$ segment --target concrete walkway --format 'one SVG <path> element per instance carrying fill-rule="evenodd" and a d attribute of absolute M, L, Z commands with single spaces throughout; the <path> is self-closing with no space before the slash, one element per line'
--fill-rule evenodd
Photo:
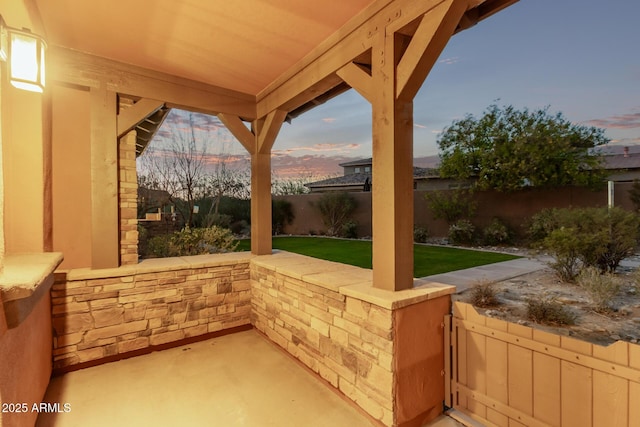
<path fill-rule="evenodd" d="M 530 258 L 520 258 L 518 259 L 496 263 L 440 274 L 428 276 L 424 278 L 432 281 L 456 286 L 458 293 L 462 292 L 480 281 L 501 281 L 546 268 L 546 260 Z"/>

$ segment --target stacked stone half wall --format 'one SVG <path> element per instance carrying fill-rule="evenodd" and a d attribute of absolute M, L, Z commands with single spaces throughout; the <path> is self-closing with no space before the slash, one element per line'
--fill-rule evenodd
<path fill-rule="evenodd" d="M 137 265 L 103 270 L 80 269 L 57 273 L 52 292 L 53 344 L 54 370 L 109 357 L 244 325 L 250 324 L 250 254 L 234 253 L 192 257 L 146 260 Z"/>
<path fill-rule="evenodd" d="M 251 271 L 252 293 L 252 324 L 272 340 L 354 402 L 373 418 L 386 426 L 418 426 L 441 413 L 444 393 L 443 318 L 448 313 L 452 288 L 438 284 L 418 281 L 414 290 L 395 293 L 371 288 L 371 271 L 301 256 L 284 253 L 253 258 Z"/>

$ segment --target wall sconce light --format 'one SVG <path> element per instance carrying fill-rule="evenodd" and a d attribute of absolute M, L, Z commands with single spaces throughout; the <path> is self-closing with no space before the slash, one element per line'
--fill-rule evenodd
<path fill-rule="evenodd" d="M 25 90 L 42 93 L 45 85 L 45 56 L 46 44 L 42 37 L 32 33 L 27 29 L 18 30 L 14 28 L 8 27 L 0 15 L 0 61 L 6 61 L 8 64 L 8 75 L 11 83 L 14 87 Z"/>

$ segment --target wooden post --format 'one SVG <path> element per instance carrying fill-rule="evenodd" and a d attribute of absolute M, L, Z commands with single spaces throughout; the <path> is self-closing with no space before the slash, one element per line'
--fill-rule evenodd
<path fill-rule="evenodd" d="M 413 284 L 413 104 L 411 100 L 397 100 L 395 94 L 395 72 L 403 47 L 399 36 L 383 34 L 373 50 L 373 61 L 372 76 L 376 89 L 372 103 L 373 125 L 373 161 L 372 212 L 373 250 L 373 287 L 389 290 L 399 290 L 411 288 Z"/>
<path fill-rule="evenodd" d="M 411 289 L 413 282 L 413 99 L 449 39 L 453 34 L 469 6 L 467 0 L 445 0 L 424 11 L 412 36 L 402 33 L 402 25 L 409 24 L 403 20 L 389 19 L 386 27 L 378 31 L 372 46 L 372 64 L 371 75 L 354 63 L 349 63 L 337 70 L 336 74 L 372 103 L 373 126 L 373 171 L 372 212 L 373 250 L 373 287 L 389 290 Z"/>
<path fill-rule="evenodd" d="M 274 110 L 263 118 L 253 122 L 253 130 L 251 131 L 244 126 L 239 117 L 227 114 L 219 114 L 218 117 L 227 128 L 241 143 L 251 155 L 251 253 L 258 255 L 271 254 L 273 245 L 271 241 L 272 231 L 271 191 L 271 149 L 287 113 L 282 110 Z"/>
<path fill-rule="evenodd" d="M 90 89 L 91 117 L 91 179 L 92 269 L 119 267 L 118 177 L 117 120 L 117 100 L 116 93 L 102 87 Z"/>

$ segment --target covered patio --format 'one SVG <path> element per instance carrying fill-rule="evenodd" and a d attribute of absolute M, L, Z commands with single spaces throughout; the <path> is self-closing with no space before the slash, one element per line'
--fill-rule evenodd
<path fill-rule="evenodd" d="M 517 0 L 374 0 L 309 2 L 253 0 L 240 3 L 194 0 L 121 3 L 76 1 L 10 0 L 1 6 L 4 42 L 11 33 L 40 34 L 48 46 L 45 53 L 46 81 L 39 93 L 21 90 L 12 80 L 12 49 L 0 63 L 0 143 L 2 152 L 0 190 L 0 262 L 4 269 L 0 282 L 0 403 L 41 402 L 53 371 L 64 372 L 252 327 L 297 359 L 381 426 L 420 426 L 441 414 L 444 391 L 442 318 L 449 312 L 452 287 L 413 279 L 413 267 L 413 99 L 450 37 L 508 6 Z M 373 120 L 373 271 L 283 253 L 271 253 L 271 151 L 283 122 L 352 87 L 372 104 Z M 143 122 L 152 122 L 169 107 L 217 115 L 251 156 L 251 253 L 138 261 L 136 206 L 137 183 L 135 157 L 145 142 Z M 38 413 L 1 413 L 0 425 L 33 425 Z"/>

